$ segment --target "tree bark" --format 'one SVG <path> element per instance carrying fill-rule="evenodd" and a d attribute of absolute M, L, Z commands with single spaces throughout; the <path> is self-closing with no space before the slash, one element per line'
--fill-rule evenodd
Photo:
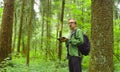
<path fill-rule="evenodd" d="M 22 0 L 21 12 L 20 23 L 19 33 L 18 37 L 18 41 L 17 52 L 19 53 L 20 52 L 20 48 L 21 38 L 22 32 L 23 20 L 24 10 L 25 0 Z"/>
<path fill-rule="evenodd" d="M 46 10 L 47 8 L 46 12 L 47 10 L 46 15 L 46 19 L 47 17 L 46 22 L 46 34 L 47 38 L 46 43 L 46 61 L 48 57 L 49 54 L 50 56 L 49 52 L 50 54 L 49 50 L 50 52 L 51 44 L 50 46 L 51 40 L 51 28 L 50 30 L 51 26 L 51 0 L 47 0 L 46 3 L 47 1 L 47 5 Z"/>
<path fill-rule="evenodd" d="M 1 31 L 0 36 L 1 34 L 0 38 L 1 36 L 0 40 L 1 38 L 0 43 L 0 61 L 1 61 L 7 57 L 8 57 L 11 52 L 12 42 L 12 34 L 13 20 L 14 4 L 14 0 L 5 0 L 4 5 L 4 9 L 2 18 Z"/>
<path fill-rule="evenodd" d="M 14 52 L 14 50 L 16 46 L 16 36 L 17 24 L 16 26 L 17 22 L 17 19 L 16 12 L 14 12 L 14 20 L 13 29 L 14 33 L 13 34 L 14 38 L 13 39 L 12 49 Z"/>
<path fill-rule="evenodd" d="M 92 45 L 91 50 L 91 57 L 90 61 L 89 72 L 113 72 L 113 0 L 92 0 L 92 21 L 91 36 L 91 47 Z"/>
<path fill-rule="evenodd" d="M 43 44 L 44 32 L 44 26 L 45 22 L 44 24 L 45 18 L 44 20 L 45 15 L 44 10 L 43 8 L 42 16 L 42 20 L 41 33 L 41 49 L 43 49 Z"/>
<path fill-rule="evenodd" d="M 60 25 L 59 38 L 62 37 L 62 33 L 63 23 L 64 12 L 65 0 L 62 0 L 62 7 L 61 12 Z M 58 53 L 58 57 L 60 61 L 61 60 L 62 52 L 62 44 L 59 40 L 59 44 L 58 51 L 59 49 Z"/>
<path fill-rule="evenodd" d="M 29 60 L 30 56 L 30 47 L 31 35 L 31 27 L 33 15 L 33 12 L 34 0 L 31 0 L 30 3 L 31 3 L 30 8 L 29 14 L 29 18 L 28 21 L 29 19 L 27 29 L 28 29 L 28 33 L 27 46 L 27 60 L 26 65 L 29 66 L 29 64 L 30 58 Z"/>

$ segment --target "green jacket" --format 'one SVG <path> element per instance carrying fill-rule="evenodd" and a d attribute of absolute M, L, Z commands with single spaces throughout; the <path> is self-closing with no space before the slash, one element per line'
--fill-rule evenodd
<path fill-rule="evenodd" d="M 72 32 L 69 39 L 66 43 L 66 45 L 68 49 L 69 52 L 68 52 L 70 56 L 79 56 L 78 51 L 77 45 L 80 44 L 82 44 L 84 42 L 83 38 L 83 34 L 81 29 L 76 29 L 76 35 L 75 35 L 75 31 Z M 74 35 L 75 36 L 77 37 L 75 39 Z"/>

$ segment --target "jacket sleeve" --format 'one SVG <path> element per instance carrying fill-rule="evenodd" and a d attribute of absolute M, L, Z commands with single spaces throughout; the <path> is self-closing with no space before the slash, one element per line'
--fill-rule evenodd
<path fill-rule="evenodd" d="M 81 30 L 80 29 L 76 31 L 76 37 L 77 38 L 73 37 L 69 40 L 69 43 L 75 46 L 79 45 L 77 44 L 82 44 L 84 42 L 83 38 L 83 34 Z M 74 34 L 73 36 L 75 36 Z"/>

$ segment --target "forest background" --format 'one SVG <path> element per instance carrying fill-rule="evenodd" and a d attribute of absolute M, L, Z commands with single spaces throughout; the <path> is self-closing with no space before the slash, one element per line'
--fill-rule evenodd
<path fill-rule="evenodd" d="M 92 26 L 91 17 L 92 13 L 91 8 L 91 0 L 42 0 L 15 0 L 14 3 L 13 19 L 12 36 L 11 53 L 10 55 L 11 59 L 13 60 L 8 60 L 9 58 L 8 59 L 9 56 L 5 57 L 4 62 L 2 61 L 0 65 L 0 70 L 2 71 L 6 70 L 8 72 L 68 72 L 68 60 L 66 59 L 66 55 L 67 51 L 64 43 L 62 44 L 56 39 L 59 38 L 61 33 L 62 33 L 62 37 L 63 36 L 67 37 L 68 35 L 69 30 L 68 25 L 68 19 L 71 18 L 75 18 L 77 22 L 78 27 L 81 28 L 84 33 L 89 37 L 90 41 L 93 41 L 91 40 Z M 114 49 L 113 47 L 114 52 L 113 54 L 114 72 L 119 72 L 120 70 L 120 36 L 119 38 L 120 30 L 120 0 L 114 0 L 113 9 L 113 36 L 114 44 L 113 42 Z M 90 66 L 92 67 L 89 62 L 90 62 L 90 55 L 86 56 L 84 56 L 82 64 L 83 72 L 88 72 Z M 3 0 L 0 0 L 0 29 L 2 29 L 2 17 L 4 8 L 4 4 Z M 6 48 L 6 50 L 10 50 L 8 49 Z M 62 45 L 62 47 L 59 46 Z M 8 1 L 10 0 L 5 0 Z"/>

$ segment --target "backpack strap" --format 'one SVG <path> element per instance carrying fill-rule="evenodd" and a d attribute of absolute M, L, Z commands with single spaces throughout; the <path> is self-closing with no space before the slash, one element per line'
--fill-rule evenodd
<path fill-rule="evenodd" d="M 73 34 L 76 40 L 76 33 L 77 29 L 76 29 Z"/>
<path fill-rule="evenodd" d="M 76 37 L 76 33 L 77 29 L 75 29 L 75 30 L 70 36 L 71 39 L 74 34 L 74 38 L 75 36 Z M 76 39 L 76 38 L 75 38 L 75 39 Z"/>
<path fill-rule="evenodd" d="M 73 34 L 75 39 L 77 39 L 76 34 L 77 30 L 77 28 Z"/>

